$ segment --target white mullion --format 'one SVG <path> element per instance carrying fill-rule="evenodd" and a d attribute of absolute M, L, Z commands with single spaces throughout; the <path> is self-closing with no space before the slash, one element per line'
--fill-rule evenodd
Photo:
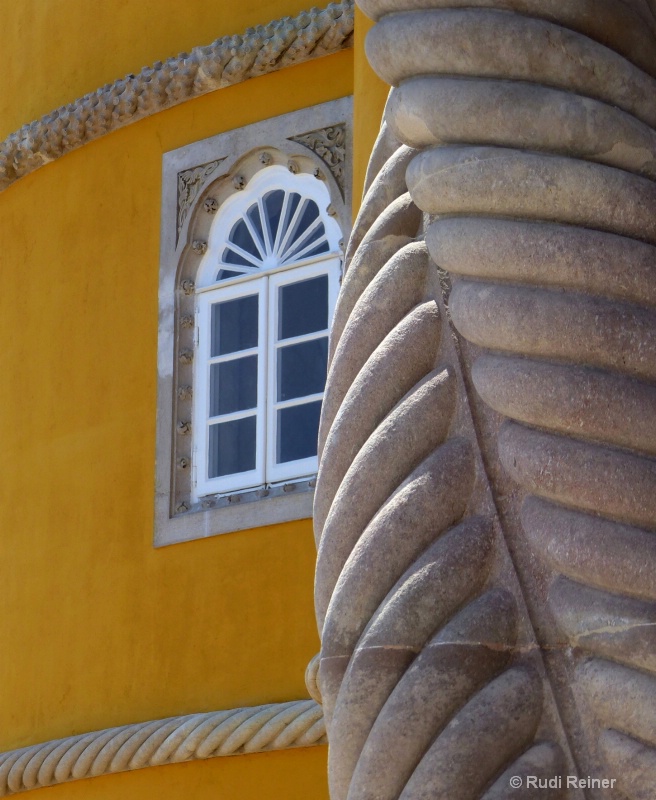
<path fill-rule="evenodd" d="M 266 251 L 264 243 L 260 238 L 259 234 L 251 221 L 247 212 L 242 219 L 245 222 L 246 226 L 250 233 L 257 248 L 260 253 L 260 260 L 263 262 L 266 256 Z"/>
<path fill-rule="evenodd" d="M 308 244 L 301 250 L 297 252 L 293 255 L 289 257 L 294 261 L 301 260 L 307 256 L 306 254 L 311 252 L 314 248 L 318 247 L 324 243 L 327 243 L 327 238 L 325 235 Z M 287 263 L 286 261 L 283 263 Z"/>
<path fill-rule="evenodd" d="M 291 234 L 295 231 L 296 225 L 309 201 L 306 197 L 301 199 L 290 223 L 287 229 L 284 237 L 279 248 L 278 255 L 282 258 L 288 245 L 288 241 Z"/>
<path fill-rule="evenodd" d="M 240 358 L 258 354 L 258 347 L 256 346 L 245 350 L 237 351 L 208 358 L 208 362 L 211 366 L 213 364 L 236 360 Z"/>
<path fill-rule="evenodd" d="M 323 399 L 324 393 L 321 392 L 281 401 L 277 401 L 275 405 L 276 411 L 282 409 L 294 406 L 301 405 Z"/>
<path fill-rule="evenodd" d="M 226 244 L 227 249 L 231 250 L 238 255 L 242 256 L 243 258 L 247 260 L 251 263 L 252 267 L 257 269 L 257 264 L 253 262 L 259 261 L 262 265 L 262 259 L 259 259 L 251 254 L 244 250 L 233 242 L 231 241 Z M 244 265 L 231 265 L 223 260 L 223 263 L 227 265 L 227 269 L 233 266 L 246 266 Z"/>
<path fill-rule="evenodd" d="M 260 214 L 260 218 L 262 229 L 266 239 L 265 245 L 266 251 L 266 256 L 273 252 L 273 245 L 270 227 L 269 226 L 269 221 L 265 211 L 262 195 L 257 198 L 258 209 Z"/>
<path fill-rule="evenodd" d="M 207 421 L 208 425 L 233 421 L 251 416 L 255 416 L 257 412 L 257 406 L 251 408 L 208 417 Z"/>
<path fill-rule="evenodd" d="M 267 303 L 268 323 L 267 330 L 268 336 L 266 354 L 267 373 L 266 378 L 266 406 L 265 479 L 268 485 L 271 481 L 275 469 L 276 459 L 277 426 L 275 405 L 277 393 L 276 379 L 277 373 L 276 350 L 276 344 L 278 325 L 278 304 L 276 300 L 278 292 L 276 280 L 267 279 Z"/>
<path fill-rule="evenodd" d="M 326 329 L 322 330 L 283 339 L 278 340 L 275 347 L 280 348 L 286 346 L 305 342 L 328 336 L 330 332 Z"/>
<path fill-rule="evenodd" d="M 284 195 L 283 202 L 274 244 L 272 248 L 272 253 L 279 257 L 279 249 L 280 240 L 282 235 L 289 202 L 290 194 L 289 192 L 285 190 Z"/>
<path fill-rule="evenodd" d="M 320 216 L 312 223 L 308 228 L 307 227 L 300 237 L 291 243 L 296 247 L 291 251 L 294 253 L 286 258 L 300 259 L 304 253 L 321 244 L 322 239 L 326 239 L 325 232 L 324 235 L 302 247 L 300 250 L 294 249 L 303 243 L 307 238 L 311 236 L 316 229 L 324 223 Z"/>

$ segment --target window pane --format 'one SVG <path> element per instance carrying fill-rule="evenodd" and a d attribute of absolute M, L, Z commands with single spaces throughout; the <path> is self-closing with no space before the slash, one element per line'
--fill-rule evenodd
<path fill-rule="evenodd" d="M 283 339 L 327 329 L 328 325 L 328 275 L 323 275 L 318 277 L 279 287 L 279 323 L 278 338 Z"/>
<path fill-rule="evenodd" d="M 252 470 L 256 464 L 256 416 L 250 416 L 242 419 L 211 425 L 209 431 L 209 452 L 208 475 L 209 479 Z"/>
<path fill-rule="evenodd" d="M 227 264 L 238 266 L 257 267 L 258 265 L 257 260 L 254 256 L 252 260 L 248 260 L 241 255 L 229 248 L 225 248 L 222 257 L 222 261 Z"/>
<path fill-rule="evenodd" d="M 284 190 L 274 190 L 269 192 L 264 196 L 263 201 L 267 222 L 271 237 L 271 245 L 275 240 L 281 214 L 283 202 L 285 194 Z"/>
<path fill-rule="evenodd" d="M 211 312 L 211 357 L 239 351 L 257 346 L 258 340 L 258 295 L 253 295 L 219 303 L 213 304 Z"/>
<path fill-rule="evenodd" d="M 314 340 L 284 347 L 278 349 L 277 368 L 277 401 L 283 401 L 323 392 L 325 385 L 327 370 L 328 338 L 324 337 Z"/>
<path fill-rule="evenodd" d="M 239 220 L 233 227 L 229 237 L 229 241 L 235 244 L 243 250 L 258 259 L 262 257 L 260 252 L 246 224 L 243 220 Z"/>
<path fill-rule="evenodd" d="M 293 461 L 317 455 L 317 443 L 321 401 L 313 402 L 278 410 L 277 463 Z"/>
<path fill-rule="evenodd" d="M 257 406 L 257 355 L 210 365 L 210 416 L 251 409 Z"/>

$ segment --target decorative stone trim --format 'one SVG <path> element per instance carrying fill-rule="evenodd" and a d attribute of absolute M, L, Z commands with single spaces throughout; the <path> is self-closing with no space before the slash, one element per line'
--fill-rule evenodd
<path fill-rule="evenodd" d="M 292 140 L 303 145 L 317 154 L 327 166 L 338 184 L 343 197 L 345 192 L 344 179 L 344 172 L 346 156 L 346 125 L 342 124 L 316 130 L 298 136 L 288 137 Z"/>
<path fill-rule="evenodd" d="M 328 213 L 335 216 L 346 239 L 350 228 L 352 153 L 352 97 L 344 97 L 216 135 L 164 154 L 163 161 L 158 369 L 158 407 L 156 477 L 155 546 L 162 546 L 209 536 L 312 517 L 314 479 L 272 484 L 225 495 L 215 494 L 193 500 L 193 436 L 189 436 L 193 412 L 193 354 L 195 347 L 195 290 L 204 245 L 209 239 L 211 226 L 222 204 L 236 193 L 247 190 L 250 181 L 265 168 L 280 165 L 294 173 L 312 175 L 327 186 L 331 198 Z"/>
<path fill-rule="evenodd" d="M 346 48 L 351 46 L 354 21 L 354 0 L 342 0 L 323 9 L 314 8 L 293 18 L 287 17 L 247 30 L 243 35 L 225 36 L 210 44 L 142 69 L 138 75 L 131 74 L 23 126 L 0 143 L 0 191 L 42 166 L 89 142 L 138 120 L 203 94 Z"/>
<path fill-rule="evenodd" d="M 312 700 L 303 700 L 182 716 L 112 728 L 51 741 L 0 754 L 0 797 L 75 780 L 156 766 L 215 757 L 313 746 L 326 743 L 325 728 L 321 706 Z"/>

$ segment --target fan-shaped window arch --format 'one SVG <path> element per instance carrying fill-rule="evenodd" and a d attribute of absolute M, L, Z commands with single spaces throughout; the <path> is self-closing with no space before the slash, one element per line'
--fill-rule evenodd
<path fill-rule="evenodd" d="M 339 285 L 341 229 L 329 213 L 330 195 L 324 183 L 309 173 L 294 174 L 280 164 L 261 169 L 242 190 L 225 199 L 212 225 L 196 282 L 197 292 L 193 468 L 194 500 L 209 494 L 229 492 L 311 476 L 316 470 L 316 437 L 327 367 L 328 333 Z"/>

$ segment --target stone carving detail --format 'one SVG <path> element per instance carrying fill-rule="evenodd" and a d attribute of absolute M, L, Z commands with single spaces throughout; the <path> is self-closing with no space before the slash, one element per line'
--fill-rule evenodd
<path fill-rule="evenodd" d="M 322 129 L 318 129 L 307 133 L 292 137 L 289 139 L 303 145 L 314 152 L 323 160 L 335 179 L 344 196 L 344 175 L 346 152 L 346 125 L 343 123 Z"/>
<path fill-rule="evenodd" d="M 337 308 L 320 436 L 321 460 L 315 503 L 318 556 L 315 604 L 322 642 L 318 680 L 330 740 L 329 773 L 332 800 L 498 799 L 508 797 L 583 798 L 580 790 L 566 786 L 512 792 L 509 777 L 576 775 L 615 779 L 614 789 L 585 792 L 591 799 L 650 800 L 656 780 L 656 169 L 656 19 L 641 3 L 601 4 L 593 19 L 583 2 L 485 0 L 475 7 L 450 0 L 361 0 L 363 10 L 378 21 L 368 36 L 367 53 L 376 72 L 394 86 L 370 167 L 369 188 L 347 249 L 348 268 Z M 442 313 L 430 305 L 416 232 L 420 212 L 429 215 L 424 239 L 430 255 L 449 278 L 435 296 Z"/>
<path fill-rule="evenodd" d="M 325 744 L 325 728 L 320 707 L 312 699 L 189 715 L 122 726 L 51 741 L 0 754 L 0 797 L 75 780 L 169 764 L 209 758 Z"/>
<path fill-rule="evenodd" d="M 321 695 L 330 743 L 329 778 L 332 800 L 388 798 L 479 798 L 487 786 L 499 792 L 510 775 L 536 768 L 541 773 L 561 774 L 566 763 L 556 709 L 544 688 L 544 669 L 509 554 L 505 547 L 468 413 L 456 354 L 439 296 L 439 283 L 424 243 L 415 239 L 423 216 L 406 191 L 405 172 L 418 152 L 395 141 L 384 130 L 372 160 L 391 150 L 366 195 L 347 250 L 348 265 L 333 322 L 329 372 L 319 433 L 320 461 L 313 515 L 318 546 L 315 603 L 322 642 L 318 671 L 308 670 L 308 689 Z"/>
<path fill-rule="evenodd" d="M 185 220 L 194 203 L 199 191 L 206 179 L 212 175 L 224 158 L 222 158 L 179 172 L 178 176 L 177 219 L 176 243 Z M 211 204 L 207 203 L 213 199 L 209 197 L 203 206 L 209 213 L 213 213 Z"/>
<path fill-rule="evenodd" d="M 107 85 L 22 127 L 0 143 L 0 191 L 27 174 L 77 148 L 112 131 L 157 112 L 218 89 L 351 46 L 354 20 L 354 0 L 342 0 L 323 9 L 314 8 L 293 18 L 287 17 L 247 30 L 243 35 L 225 36 L 207 46 L 194 48 L 190 54 L 184 53 Z"/>

